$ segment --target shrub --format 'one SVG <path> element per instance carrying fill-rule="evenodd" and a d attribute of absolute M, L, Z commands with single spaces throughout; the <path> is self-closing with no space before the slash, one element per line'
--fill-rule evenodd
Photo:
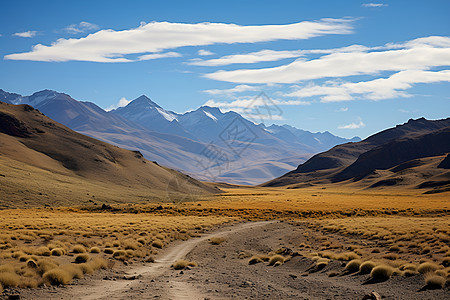
<path fill-rule="evenodd" d="M 426 287 L 430 289 L 440 289 L 444 287 L 446 282 L 446 279 L 434 273 L 430 272 L 424 275 L 425 283 L 426 283 Z"/>
<path fill-rule="evenodd" d="M 214 245 L 218 245 L 224 242 L 226 240 L 222 237 L 214 237 L 209 239 L 210 244 Z"/>
<path fill-rule="evenodd" d="M 82 245 L 75 245 L 74 247 L 73 245 L 72 252 L 75 253 L 85 253 L 87 252 L 85 247 Z"/>
<path fill-rule="evenodd" d="M 391 260 L 395 260 L 399 258 L 399 256 L 397 254 L 393 253 L 388 253 L 390 254 L 383 255 L 383 258 Z"/>
<path fill-rule="evenodd" d="M 192 262 L 185 260 L 178 260 L 172 264 L 171 267 L 172 267 L 176 270 L 184 269 L 185 268 L 189 266 L 189 267 L 193 267 L 197 266 L 197 264 L 196 262 Z"/>
<path fill-rule="evenodd" d="M 110 248 L 105 248 L 104 251 L 104 253 L 109 254 L 113 254 L 114 252 L 114 250 Z"/>
<path fill-rule="evenodd" d="M 450 265 L 450 257 L 445 257 L 442 262 L 442 265 L 445 267 L 449 267 Z"/>
<path fill-rule="evenodd" d="M 44 281 L 52 285 L 56 285 L 67 284 L 72 280 L 72 276 L 66 271 L 62 269 L 58 268 L 57 269 L 53 269 L 45 273 L 43 276 Z"/>
<path fill-rule="evenodd" d="M 35 260 L 31 259 L 29 259 L 28 261 L 27 259 L 27 263 L 26 261 L 28 267 L 33 268 L 37 268 L 37 264 Z"/>
<path fill-rule="evenodd" d="M 82 268 L 77 265 L 69 264 L 67 264 L 60 267 L 63 271 L 64 270 L 70 274 L 72 278 L 74 278 L 78 279 L 83 278 L 83 273 Z"/>
<path fill-rule="evenodd" d="M 158 239 L 152 242 L 152 246 L 158 248 L 162 248 L 163 246 L 163 242 L 160 240 Z"/>
<path fill-rule="evenodd" d="M 315 265 L 317 270 L 320 270 L 326 267 L 328 264 L 330 260 L 325 258 L 321 258 L 317 260 L 316 265 Z"/>
<path fill-rule="evenodd" d="M 88 261 L 90 257 L 87 253 L 83 253 L 78 255 L 75 257 L 75 263 L 80 264 L 80 263 L 84 263 Z"/>
<path fill-rule="evenodd" d="M 97 247 L 92 247 L 89 252 L 92 253 L 100 253 L 100 249 Z"/>
<path fill-rule="evenodd" d="M 64 249 L 60 248 L 55 248 L 51 250 L 51 255 L 54 256 L 61 256 L 65 254 L 65 253 Z"/>
<path fill-rule="evenodd" d="M 40 256 L 50 256 L 51 254 L 51 253 L 48 247 L 43 246 L 41 247 L 40 247 L 34 251 L 34 254 Z"/>
<path fill-rule="evenodd" d="M 15 273 L 11 272 L 2 272 L 4 273 L 0 273 L 0 284 L 5 287 L 16 287 L 19 285 L 20 281 L 20 276 Z"/>
<path fill-rule="evenodd" d="M 248 264 L 251 265 L 256 264 L 264 261 L 258 256 L 253 256 L 249 259 Z"/>
<path fill-rule="evenodd" d="M 80 265 L 79 263 L 79 268 L 80 268 L 83 274 L 92 274 L 94 271 L 92 267 L 91 268 L 90 264 L 86 263 L 81 263 Z"/>
<path fill-rule="evenodd" d="M 399 268 L 402 270 L 406 270 L 415 271 L 413 272 L 417 271 L 417 267 L 416 265 L 411 263 L 408 263 L 403 265 Z"/>
<path fill-rule="evenodd" d="M 269 262 L 269 266 L 271 266 L 278 262 L 283 263 L 284 263 L 285 259 L 283 256 L 279 255 L 274 255 L 270 257 Z"/>
<path fill-rule="evenodd" d="M 381 265 L 374 267 L 371 272 L 370 275 L 373 279 L 382 280 L 386 280 L 390 278 L 394 271 L 394 268 L 391 267 L 386 265 Z"/>
<path fill-rule="evenodd" d="M 436 264 L 431 262 L 425 262 L 421 264 L 420 264 L 417 269 L 418 272 L 424 274 L 429 272 L 433 272 L 439 268 L 440 267 Z"/>
<path fill-rule="evenodd" d="M 58 267 L 58 264 L 52 260 L 48 259 L 43 259 L 38 261 L 38 267 L 37 272 L 42 275 L 50 270 Z"/>
<path fill-rule="evenodd" d="M 115 250 L 113 253 L 113 257 L 127 256 L 125 255 L 127 254 L 125 250 Z"/>
<path fill-rule="evenodd" d="M 346 270 L 352 273 L 359 271 L 361 263 L 362 263 L 361 260 L 355 259 L 347 263 L 347 265 L 345 267 Z"/>
<path fill-rule="evenodd" d="M 350 260 L 359 259 L 360 257 L 356 253 L 352 252 L 344 252 L 346 253 L 337 254 L 334 258 L 334 259 L 341 260 L 346 260 L 346 261 Z"/>
<path fill-rule="evenodd" d="M 371 261 L 365 261 L 367 262 L 363 262 L 359 267 L 359 270 L 360 274 L 367 274 L 371 273 L 372 270 L 376 265 L 377 264 Z"/>
<path fill-rule="evenodd" d="M 106 269 L 107 267 L 107 263 L 105 259 L 99 257 L 94 259 L 88 263 L 93 269 L 94 270 L 102 269 Z"/>

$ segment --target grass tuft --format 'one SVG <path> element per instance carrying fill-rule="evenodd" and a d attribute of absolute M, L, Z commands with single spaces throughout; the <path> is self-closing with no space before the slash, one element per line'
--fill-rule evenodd
<path fill-rule="evenodd" d="M 390 266 L 386 265 L 380 265 L 375 267 L 374 267 L 371 272 L 370 275 L 373 279 L 380 280 L 385 280 L 389 279 L 392 275 L 394 271 L 394 268 Z"/>
<path fill-rule="evenodd" d="M 249 265 L 253 265 L 264 261 L 257 255 L 254 255 L 256 256 L 252 256 L 249 260 L 248 263 Z"/>
<path fill-rule="evenodd" d="M 92 247 L 89 252 L 92 253 L 100 253 L 100 249 L 97 247 Z"/>
<path fill-rule="evenodd" d="M 226 240 L 222 237 L 214 237 L 209 239 L 209 243 L 213 245 L 218 245 L 224 242 Z"/>
<path fill-rule="evenodd" d="M 346 270 L 352 273 L 359 271 L 360 269 L 361 264 L 362 264 L 361 260 L 357 259 L 354 259 L 347 263 L 347 265 L 345 267 Z"/>
<path fill-rule="evenodd" d="M 198 263 L 185 260 L 178 260 L 172 264 L 171 267 L 175 269 L 175 270 L 179 270 L 184 269 L 188 267 L 196 267 Z"/>
<path fill-rule="evenodd" d="M 72 279 L 72 277 L 67 271 L 60 268 L 56 268 L 58 269 L 53 269 L 45 273 L 43 276 L 43 280 L 52 285 L 64 285 L 70 283 Z"/>
<path fill-rule="evenodd" d="M 4 286 L 5 287 L 17 287 L 20 283 L 20 277 L 16 273 L 10 272 L 2 272 L 4 273 L 0 273 L 0 284 Z"/>
<path fill-rule="evenodd" d="M 85 253 L 87 252 L 85 247 L 82 245 L 75 245 L 74 247 L 73 245 L 72 252 L 75 253 Z"/>
<path fill-rule="evenodd" d="M 75 263 L 79 264 L 81 263 L 85 263 L 89 260 L 90 256 L 86 253 L 84 253 L 77 255 L 75 258 Z"/>
<path fill-rule="evenodd" d="M 269 266 L 271 266 L 278 262 L 283 263 L 284 263 L 285 259 L 283 256 L 279 255 L 274 255 L 270 257 L 269 262 Z"/>
<path fill-rule="evenodd" d="M 153 247 L 160 248 L 160 250 L 163 246 L 163 242 L 160 240 L 158 239 L 152 242 L 152 244 Z"/>
<path fill-rule="evenodd" d="M 437 264 L 430 262 L 425 262 L 421 264 L 420 264 L 417 269 L 418 272 L 423 274 L 436 271 L 439 267 Z"/>
<path fill-rule="evenodd" d="M 444 287 L 446 282 L 446 279 L 443 277 L 436 274 L 432 272 L 429 272 L 424 275 L 426 286 L 426 287 L 430 289 L 440 289 Z"/>
<path fill-rule="evenodd" d="M 359 270 L 360 274 L 367 274 L 371 273 L 372 270 L 375 266 L 376 268 L 376 263 L 372 261 L 365 261 L 360 265 Z"/>
<path fill-rule="evenodd" d="M 54 256 L 61 256 L 65 254 L 65 253 L 64 249 L 60 248 L 55 248 L 51 250 L 51 255 Z"/>

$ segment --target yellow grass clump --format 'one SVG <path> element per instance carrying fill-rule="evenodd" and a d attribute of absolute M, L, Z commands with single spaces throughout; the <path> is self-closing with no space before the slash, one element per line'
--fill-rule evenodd
<path fill-rule="evenodd" d="M 355 260 L 352 260 L 346 264 L 345 269 L 346 270 L 349 272 L 353 273 L 359 271 L 362 263 L 362 261 L 358 259 L 353 259 Z"/>
<path fill-rule="evenodd" d="M 283 255 L 274 255 L 269 258 L 269 266 L 270 266 L 277 264 L 281 264 L 285 262 L 285 257 L 281 256 Z"/>
<path fill-rule="evenodd" d="M 440 289 L 444 287 L 446 282 L 446 279 L 443 277 L 432 272 L 429 272 L 424 274 L 424 278 L 426 285 L 427 288 L 430 289 Z"/>
<path fill-rule="evenodd" d="M 198 263 L 186 260 L 185 260 L 181 259 L 183 260 L 178 260 L 170 266 L 176 270 L 184 269 L 188 267 L 196 267 Z"/>
<path fill-rule="evenodd" d="M 420 264 L 417 269 L 418 272 L 423 274 L 436 271 L 439 267 L 437 264 L 430 262 L 425 262 L 421 264 Z"/>
<path fill-rule="evenodd" d="M 374 267 L 371 272 L 370 275 L 373 279 L 380 280 L 386 280 L 390 278 L 394 272 L 395 269 L 393 267 L 386 265 L 381 265 Z"/>
<path fill-rule="evenodd" d="M 218 245 L 224 242 L 226 240 L 222 237 L 213 237 L 209 239 L 209 243 L 213 245 Z"/>
<path fill-rule="evenodd" d="M 52 285 L 62 285 L 70 283 L 72 279 L 72 277 L 70 273 L 63 269 L 57 268 L 59 269 L 53 269 L 47 272 L 43 275 L 43 279 L 48 283 Z"/>
<path fill-rule="evenodd" d="M 359 269 L 360 274 L 367 274 L 371 273 L 372 269 L 376 266 L 376 263 L 372 261 L 366 261 L 360 264 Z"/>

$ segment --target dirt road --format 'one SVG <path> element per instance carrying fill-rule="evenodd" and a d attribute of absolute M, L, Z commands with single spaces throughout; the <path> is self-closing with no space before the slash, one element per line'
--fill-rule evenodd
<path fill-rule="evenodd" d="M 313 262 L 309 258 L 298 256 L 278 267 L 268 266 L 266 262 L 249 266 L 247 258 L 242 258 L 243 254 L 256 254 L 267 253 L 282 247 L 294 248 L 301 242 L 308 242 L 303 228 L 290 225 L 284 221 L 241 223 L 186 241 L 176 242 L 163 251 L 154 263 L 137 266 L 128 266 L 125 271 L 115 270 L 108 270 L 101 274 L 83 279 L 69 286 L 57 288 L 53 287 L 24 291 L 22 295 L 23 299 L 360 299 L 375 290 L 385 299 L 448 299 L 448 287 L 440 290 L 421 290 L 423 283 L 422 274 L 409 277 L 396 276 L 384 282 L 368 283 L 369 275 L 351 275 L 343 273 L 342 262 L 333 261 L 322 270 L 315 272 L 310 271 Z M 184 258 L 196 261 L 199 266 L 189 270 L 177 271 L 170 268 L 172 262 Z M 211 245 L 207 239 L 220 236 L 224 237 L 225 241 L 219 245 Z M 331 270 L 342 274 L 332 277 L 327 276 Z"/>

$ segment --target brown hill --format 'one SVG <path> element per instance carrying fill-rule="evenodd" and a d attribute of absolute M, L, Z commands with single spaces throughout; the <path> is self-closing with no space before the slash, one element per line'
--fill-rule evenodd
<path fill-rule="evenodd" d="M 373 135 L 360 142 L 343 144 L 335 147 L 327 151 L 314 156 L 295 170 L 264 184 L 264 186 L 289 186 L 295 188 L 317 184 L 332 183 L 341 183 L 357 185 L 363 187 L 406 186 L 420 188 L 432 188 L 436 190 L 446 190 L 450 184 L 450 174 L 444 167 L 448 164 L 446 156 L 450 151 L 450 118 L 442 120 L 430 121 L 422 118 L 415 120 L 410 120 L 406 123 Z"/>
<path fill-rule="evenodd" d="M 177 193 L 207 194 L 221 191 L 216 188 L 202 183 L 180 173 L 144 159 L 139 152 L 125 150 L 80 134 L 52 120 L 28 105 L 13 105 L 0 102 L 0 207 L 20 206 L 24 204 L 31 205 L 69 205 L 89 203 L 99 203 L 161 200 L 165 201 L 168 195 L 172 196 Z"/>

